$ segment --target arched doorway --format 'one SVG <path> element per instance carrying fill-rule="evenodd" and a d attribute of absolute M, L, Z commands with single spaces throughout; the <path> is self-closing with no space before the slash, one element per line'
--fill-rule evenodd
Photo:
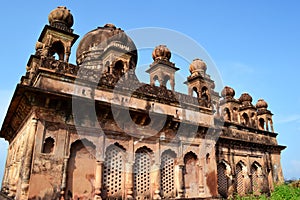
<path fill-rule="evenodd" d="M 199 193 L 199 169 L 197 163 L 198 165 L 198 159 L 196 154 L 192 152 L 188 152 L 184 157 L 184 162 L 185 166 L 184 171 L 184 177 L 185 189 L 186 197 L 190 198 L 194 197 L 198 197 Z"/>
<path fill-rule="evenodd" d="M 95 182 L 96 159 L 95 158 L 95 145 L 91 142 L 85 139 L 83 140 L 78 140 L 71 145 L 70 153 L 70 157 L 68 162 L 67 181 L 66 195 L 66 199 L 75 199 L 77 200 L 90 199 L 94 198 Z"/>

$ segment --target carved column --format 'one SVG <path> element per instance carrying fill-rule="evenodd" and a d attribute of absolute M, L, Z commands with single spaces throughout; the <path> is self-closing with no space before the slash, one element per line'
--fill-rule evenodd
<path fill-rule="evenodd" d="M 24 164 L 23 169 L 21 184 L 21 200 L 29 199 L 28 198 L 29 180 L 30 179 L 31 169 L 32 159 L 35 139 L 35 135 L 37 127 L 38 120 L 36 118 L 32 118 L 28 135 L 27 142 L 27 148 L 24 160 Z"/>
<path fill-rule="evenodd" d="M 97 200 L 101 200 L 102 199 L 101 196 L 101 192 L 103 185 L 103 175 L 104 165 L 104 161 L 97 161 L 96 165 L 96 169 L 95 184 L 95 198 L 93 199 Z"/>

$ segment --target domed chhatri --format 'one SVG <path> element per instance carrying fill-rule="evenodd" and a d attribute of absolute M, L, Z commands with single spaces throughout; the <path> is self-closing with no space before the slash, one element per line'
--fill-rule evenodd
<path fill-rule="evenodd" d="M 194 59 L 190 65 L 189 70 L 192 75 L 196 75 L 200 73 L 200 74 L 205 73 L 206 73 L 207 67 L 206 63 L 201 59 L 197 58 L 195 59 Z"/>
<path fill-rule="evenodd" d="M 259 109 L 267 109 L 268 107 L 268 105 L 266 101 L 262 99 L 259 99 L 257 103 L 256 104 L 256 108 Z"/>
<path fill-rule="evenodd" d="M 230 98 L 233 98 L 235 94 L 235 90 L 232 88 L 228 86 L 225 86 L 221 93 L 221 96 L 224 98 L 228 98 L 226 99 Z"/>
<path fill-rule="evenodd" d="M 154 61 L 160 60 L 164 60 L 169 61 L 171 57 L 171 52 L 167 47 L 166 45 L 160 45 L 156 46 L 152 53 L 152 57 Z"/>
<path fill-rule="evenodd" d="M 252 97 L 247 93 L 243 93 L 239 99 L 242 103 L 245 102 L 253 103 L 252 102 Z"/>
<path fill-rule="evenodd" d="M 49 22 L 51 26 L 53 26 L 57 27 L 56 24 L 64 25 L 69 28 L 71 28 L 72 27 L 74 23 L 73 16 L 67 8 L 63 6 L 60 6 L 55 9 L 51 11 L 48 17 Z"/>
<path fill-rule="evenodd" d="M 124 31 L 117 27 L 113 24 L 106 24 L 102 27 L 99 27 L 87 33 L 81 40 L 78 46 L 76 54 L 77 62 L 79 65 L 87 59 L 94 54 L 101 55 L 106 49 L 112 45 L 116 48 L 121 50 L 125 53 L 130 53 L 134 54 L 133 60 L 136 62 L 137 60 L 137 52 L 136 47 L 134 43 L 130 37 L 124 33 Z"/>

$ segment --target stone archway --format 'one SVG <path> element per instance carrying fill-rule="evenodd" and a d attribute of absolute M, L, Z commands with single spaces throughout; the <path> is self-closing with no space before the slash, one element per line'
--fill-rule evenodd
<path fill-rule="evenodd" d="M 78 140 L 71 145 L 70 153 L 70 157 L 68 162 L 67 175 L 66 199 L 74 199 L 78 200 L 89 199 L 93 199 L 95 190 L 95 177 L 96 163 L 95 154 L 96 148 L 93 143 L 89 141 L 84 139 L 85 140 Z"/>
<path fill-rule="evenodd" d="M 188 152 L 184 157 L 184 165 L 185 163 L 184 172 L 184 177 L 185 191 L 186 197 L 190 198 L 194 197 L 198 197 L 199 193 L 199 175 L 198 158 L 196 154 L 192 152 Z"/>

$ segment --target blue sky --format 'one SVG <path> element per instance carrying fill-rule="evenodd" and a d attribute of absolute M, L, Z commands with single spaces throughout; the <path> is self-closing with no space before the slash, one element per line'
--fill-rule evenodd
<path fill-rule="evenodd" d="M 269 108 L 274 114 L 274 123 L 275 131 L 279 133 L 278 138 L 278 143 L 289 147 L 282 152 L 282 159 L 283 171 L 286 178 L 300 178 L 300 157 L 299 153 L 300 131 L 300 96 L 298 87 L 300 70 L 300 1 L 260 1 L 256 0 L 248 1 L 203 1 L 199 0 L 189 1 L 83 1 L 59 1 L 55 0 L 35 1 L 8 1 L 2 2 L 0 39 L 1 43 L 0 53 L 1 57 L 0 89 L 0 123 L 1 125 L 16 84 L 25 73 L 25 67 L 30 54 L 34 53 L 35 44 L 44 26 L 48 21 L 48 13 L 59 5 L 65 5 L 70 9 L 75 19 L 74 32 L 82 36 L 89 31 L 110 22 L 126 31 L 138 28 L 149 27 L 160 27 L 174 30 L 189 36 L 205 48 L 215 63 L 225 84 L 235 88 L 237 99 L 242 92 L 249 92 L 252 96 L 255 104 L 259 98 L 263 98 L 269 103 Z M 6 154 L 7 144 L 4 140 L 0 138 L 0 177 L 2 177 Z M 140 57 L 139 63 L 147 63 L 151 58 L 151 51 L 145 51 L 139 55 L 148 57 Z M 80 37 L 72 49 L 71 62 L 75 63 L 75 53 Z M 182 75 L 188 74 L 188 65 L 180 66 Z M 176 63 L 176 56 L 172 61 Z"/>

